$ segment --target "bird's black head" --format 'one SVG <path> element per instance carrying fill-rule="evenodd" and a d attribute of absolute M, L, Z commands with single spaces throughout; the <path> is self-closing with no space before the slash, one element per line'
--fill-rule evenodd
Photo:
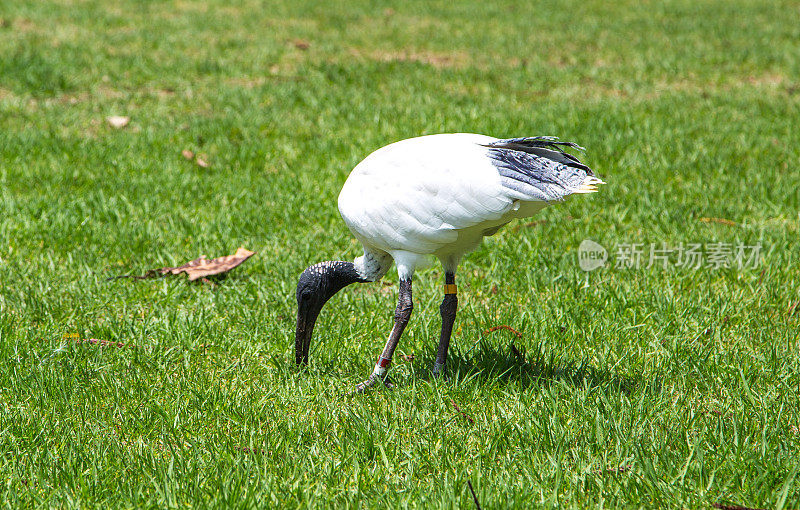
<path fill-rule="evenodd" d="M 341 261 L 326 261 L 309 267 L 300 276 L 297 287 L 296 296 L 298 307 L 296 338 L 296 364 L 307 363 L 310 344 L 314 326 L 318 316 L 325 303 L 342 288 L 353 283 L 368 281 L 359 275 L 352 263 Z"/>

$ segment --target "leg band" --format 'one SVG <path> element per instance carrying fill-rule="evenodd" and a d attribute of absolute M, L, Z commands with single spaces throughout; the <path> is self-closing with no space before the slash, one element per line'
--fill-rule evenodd
<path fill-rule="evenodd" d="M 373 373 L 382 377 L 387 372 L 389 367 L 391 363 L 391 359 L 380 356 L 378 361 L 375 366 Z"/>
<path fill-rule="evenodd" d="M 444 292 L 446 295 L 451 294 L 453 295 L 457 294 L 457 288 L 456 284 L 445 284 L 444 287 Z"/>

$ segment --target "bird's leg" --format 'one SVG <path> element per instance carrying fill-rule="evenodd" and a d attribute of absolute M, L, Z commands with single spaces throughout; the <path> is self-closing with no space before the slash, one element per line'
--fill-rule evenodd
<path fill-rule="evenodd" d="M 445 296 L 440 306 L 440 312 L 442 320 L 442 324 L 439 345 L 437 350 L 437 354 L 433 369 L 433 375 L 437 377 L 445 373 L 446 362 L 449 345 L 456 314 L 458 301 L 457 296 L 457 288 L 455 284 L 455 275 L 451 272 L 446 272 L 445 277 Z"/>
<path fill-rule="evenodd" d="M 372 373 L 368 379 L 360 383 L 356 387 L 356 392 L 363 392 L 365 389 L 374 385 L 379 381 L 389 388 L 393 386 L 387 375 L 387 373 L 392 357 L 402 334 L 410 318 L 413 309 L 412 292 L 412 283 L 410 278 L 406 280 L 400 280 L 398 303 L 395 313 L 395 318 L 394 325 L 388 339 L 384 349 L 378 360 Z"/>

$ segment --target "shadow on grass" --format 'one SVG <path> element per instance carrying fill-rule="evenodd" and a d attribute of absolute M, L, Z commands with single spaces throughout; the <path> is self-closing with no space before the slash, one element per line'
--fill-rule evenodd
<path fill-rule="evenodd" d="M 540 352 L 528 353 L 523 349 L 518 349 L 507 343 L 500 345 L 481 340 L 472 348 L 464 352 L 451 352 L 448 357 L 448 372 L 451 380 L 463 381 L 473 379 L 498 382 L 502 384 L 516 384 L 524 388 L 532 386 L 548 386 L 556 382 L 562 382 L 577 387 L 590 389 L 599 388 L 622 393 L 629 394 L 640 386 L 640 378 L 617 375 L 607 369 L 594 367 L 585 360 L 569 360 Z M 422 360 L 426 369 L 432 366 L 433 358 Z M 432 375 L 428 369 L 424 377 L 432 379 Z"/>
<path fill-rule="evenodd" d="M 447 366 L 448 380 L 458 384 L 471 380 L 477 380 L 489 383 L 493 381 L 503 385 L 515 385 L 523 389 L 534 386 L 547 387 L 555 383 L 565 383 L 577 388 L 598 389 L 629 395 L 636 390 L 660 392 L 661 386 L 660 380 L 643 381 L 641 376 L 627 376 L 614 373 L 610 369 L 592 366 L 588 360 L 572 360 L 542 352 L 530 353 L 521 348 L 517 349 L 512 343 L 497 344 L 486 340 L 481 340 L 468 350 L 460 352 L 451 345 Z M 369 370 L 364 370 L 365 364 L 362 360 L 354 358 L 324 360 L 317 357 L 313 362 L 315 372 L 329 376 L 346 373 L 362 371 L 367 376 Z M 416 378 L 430 381 L 434 378 L 431 372 L 434 360 L 432 352 L 420 356 L 412 361 Z M 409 363 L 398 359 L 396 363 Z"/>

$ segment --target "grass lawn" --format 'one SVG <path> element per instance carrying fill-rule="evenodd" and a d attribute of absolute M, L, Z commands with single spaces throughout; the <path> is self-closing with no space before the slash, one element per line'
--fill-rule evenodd
<path fill-rule="evenodd" d="M 775 508 L 800 508 L 800 11 L 797 0 L 557 1 L 536 6 L 518 2 L 221 1 L 110 1 L 0 2 L 0 499 L 6 507 L 366 507 L 473 508 L 470 480 L 483 508 L 586 507 L 710 508 L 714 504 Z M 465 259 L 459 271 L 460 308 L 452 343 L 449 382 L 430 377 L 439 332 L 442 271 L 438 265 L 416 273 L 414 316 L 400 344 L 393 373 L 397 389 L 348 398 L 347 391 L 369 374 L 390 329 L 398 287 L 394 270 L 381 283 L 349 287 L 327 305 L 316 328 L 308 369 L 294 367 L 295 280 L 306 265 L 328 259 L 352 260 L 360 252 L 335 207 L 338 193 L 351 168 L 371 151 L 399 139 L 440 132 L 476 132 L 497 136 L 556 135 L 589 148 L 583 159 L 608 182 L 597 195 L 579 196 L 502 230 Z M 239 245 L 259 252 L 245 264 L 211 283 L 188 283 L 185 277 L 107 281 L 107 277 L 233 253 Z M 746 267 L 678 267 L 677 256 L 648 268 L 650 243 L 670 248 L 700 244 L 707 263 L 714 246 L 760 246 L 759 261 Z M 590 238 L 609 250 L 608 264 L 587 276 L 578 265 L 578 245 Z M 641 243 L 644 261 L 639 268 L 618 267 L 622 248 Z M 111 115 L 130 116 L 130 124 L 117 130 L 105 121 Z M 207 167 L 182 157 L 184 149 L 200 155 Z M 122 347 L 84 343 L 87 338 L 126 344 Z M 517 329 L 522 339 L 507 330 L 483 332 L 501 324 Z"/>

